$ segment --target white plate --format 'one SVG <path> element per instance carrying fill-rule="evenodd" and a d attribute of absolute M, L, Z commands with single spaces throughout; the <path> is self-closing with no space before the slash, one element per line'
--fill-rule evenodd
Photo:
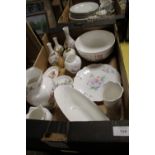
<path fill-rule="evenodd" d="M 86 97 L 83 95 L 78 91 L 73 88 L 63 85 L 64 86 L 60 86 L 55 89 L 54 94 L 55 99 L 58 105 L 64 114 L 68 119 L 70 121 L 100 121 L 109 120 L 109 118 L 99 109 L 95 103 L 91 101 Z"/>
<path fill-rule="evenodd" d="M 90 65 L 85 67 L 77 73 L 74 79 L 73 87 L 89 98 L 92 101 L 103 101 L 103 96 L 104 84 L 109 81 L 118 82 L 120 82 L 120 76 L 117 70 L 110 65 L 104 64 L 92 64 Z"/>
<path fill-rule="evenodd" d="M 98 9 L 99 5 L 97 3 L 93 2 L 81 2 L 83 3 L 79 3 L 74 5 L 70 8 L 70 12 L 76 14 L 86 14 L 92 12 L 93 12 Z"/>
<path fill-rule="evenodd" d="M 52 79 L 56 78 L 57 77 L 58 77 L 59 72 L 59 68 L 57 66 L 54 66 L 50 67 L 44 72 L 43 77 L 48 77 Z"/>

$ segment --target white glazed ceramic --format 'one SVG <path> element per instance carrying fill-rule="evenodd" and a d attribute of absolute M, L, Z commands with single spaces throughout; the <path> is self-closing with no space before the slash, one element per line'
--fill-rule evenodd
<path fill-rule="evenodd" d="M 43 75 L 43 77 L 48 77 L 52 79 L 56 78 L 57 76 L 58 78 L 59 72 L 59 67 L 55 66 L 50 66 L 52 67 L 47 68 Z"/>
<path fill-rule="evenodd" d="M 73 80 L 70 76 L 64 75 L 60 76 L 59 76 L 54 80 L 55 82 L 55 84 L 57 87 L 61 85 L 67 85 L 72 87 L 73 85 Z"/>
<path fill-rule="evenodd" d="M 121 84 L 116 82 L 110 81 L 104 84 L 103 94 L 103 97 L 104 103 L 106 107 L 114 107 L 118 102 L 120 98 L 121 98 L 124 91 L 123 87 L 120 85 Z"/>
<path fill-rule="evenodd" d="M 80 55 L 81 56 L 87 60 L 92 61 L 98 61 L 106 58 L 111 54 L 113 46 L 115 42 L 115 37 L 111 32 L 103 30 L 92 30 L 94 31 L 90 31 L 83 34 L 78 37 L 75 42 L 75 46 Z"/>
<path fill-rule="evenodd" d="M 99 109 L 95 103 L 91 101 L 86 97 L 76 90 L 68 86 L 63 85 L 56 88 L 54 92 L 54 96 L 57 104 L 64 114 L 68 119 L 70 121 L 100 121 L 109 120 L 107 116 Z"/>
<path fill-rule="evenodd" d="M 67 56 L 72 54 L 73 55 L 77 54 L 76 53 L 76 52 L 73 48 L 69 48 L 65 50 L 63 54 L 63 58 L 66 59 Z"/>
<path fill-rule="evenodd" d="M 119 84 L 120 80 L 120 76 L 117 70 L 110 65 L 106 64 L 92 64 L 90 65 L 85 67 L 77 73 L 74 79 L 74 81 L 73 85 L 75 89 L 76 89 L 86 96 L 92 101 L 103 101 L 103 94 L 104 84 L 108 82 L 109 81 L 118 82 Z"/>
<path fill-rule="evenodd" d="M 65 36 L 64 48 L 66 49 L 69 48 L 75 48 L 75 42 L 73 38 L 71 36 L 69 32 L 69 28 L 70 27 L 67 26 L 63 27 L 63 29 Z"/>
<path fill-rule="evenodd" d="M 53 65 L 57 64 L 59 57 L 58 53 L 55 51 L 54 50 L 50 42 L 49 43 L 48 41 L 47 46 L 49 50 L 49 53 L 48 62 L 51 64 L 49 65 Z"/>
<path fill-rule="evenodd" d="M 61 55 L 63 54 L 63 46 L 58 43 L 58 41 L 57 37 L 53 37 L 53 40 L 55 44 L 54 49 L 55 51 Z"/>
<path fill-rule="evenodd" d="M 39 69 L 35 67 L 30 67 L 30 68 L 26 70 L 26 87 L 27 93 L 31 91 L 33 89 L 37 87 L 39 87 L 40 83 L 41 85 L 42 77 L 42 71 Z"/>
<path fill-rule="evenodd" d="M 30 107 L 29 111 L 26 116 L 27 119 L 31 119 L 44 120 L 50 120 L 48 121 L 52 120 L 52 115 L 48 109 L 43 107 L 40 105 L 37 107 Z"/>
<path fill-rule="evenodd" d="M 82 63 L 81 58 L 77 55 L 71 54 L 73 55 L 68 55 L 65 60 L 65 66 L 66 70 L 67 70 L 73 74 L 75 74 L 80 70 Z"/>
<path fill-rule="evenodd" d="M 74 14 L 87 14 L 93 12 L 97 10 L 99 6 L 97 3 L 93 2 L 81 2 L 83 3 L 79 3 L 74 5 L 70 8 L 70 12 Z"/>
<path fill-rule="evenodd" d="M 41 87 L 37 87 L 32 90 L 28 93 L 27 94 L 27 99 L 28 103 L 29 103 L 34 106 L 42 105 L 43 106 L 49 106 L 53 104 L 54 102 L 54 98 L 53 94 L 55 87 L 54 81 L 51 78 L 47 77 L 43 77 L 42 82 L 40 86 Z"/>

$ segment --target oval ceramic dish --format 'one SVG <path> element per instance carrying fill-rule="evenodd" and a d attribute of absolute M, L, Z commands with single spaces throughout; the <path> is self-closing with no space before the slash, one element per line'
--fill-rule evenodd
<path fill-rule="evenodd" d="M 87 17 L 87 16 L 92 14 L 96 12 L 96 11 L 99 7 L 100 6 L 96 3 L 94 2 L 83 2 L 76 4 L 71 7 L 70 10 L 70 15 L 74 18 L 82 18 Z"/>
<path fill-rule="evenodd" d="M 113 46 L 115 42 L 115 36 L 111 32 L 103 30 L 92 30 L 94 31 L 90 31 L 83 34 L 78 37 L 75 42 L 75 46 L 77 50 L 81 57 L 82 57 L 89 61 L 98 61 L 106 58 L 111 54 Z"/>
<path fill-rule="evenodd" d="M 83 95 L 78 91 L 73 88 L 63 85 L 64 86 L 60 86 L 55 89 L 54 94 L 55 99 L 59 107 L 67 118 L 68 118 L 69 121 L 100 121 L 109 120 L 109 118 L 99 109 L 95 103 L 91 101 L 86 97 Z"/>
<path fill-rule="evenodd" d="M 92 101 L 103 101 L 104 97 L 103 99 L 104 84 L 108 82 L 109 81 L 118 82 L 116 83 L 120 82 L 120 76 L 117 70 L 110 65 L 104 64 L 92 64 L 90 65 L 85 67 L 77 73 L 74 79 L 73 87 L 89 98 Z"/>

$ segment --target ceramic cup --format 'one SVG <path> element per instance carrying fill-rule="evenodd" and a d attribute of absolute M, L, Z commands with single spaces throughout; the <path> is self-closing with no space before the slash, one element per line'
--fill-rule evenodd
<path fill-rule="evenodd" d="M 35 67 L 32 67 L 26 70 L 26 89 L 28 94 L 29 92 L 37 87 L 39 87 L 40 83 L 41 85 L 42 79 L 42 71 L 39 69 Z"/>
<path fill-rule="evenodd" d="M 104 84 L 104 88 L 103 93 L 104 103 L 107 108 L 111 108 L 115 106 L 115 105 L 119 103 L 120 98 L 121 98 L 124 91 L 123 87 L 119 84 L 121 83 L 110 81 Z"/>
<path fill-rule="evenodd" d="M 65 60 L 65 66 L 66 70 L 67 70 L 73 74 L 76 74 L 80 69 L 82 64 L 81 59 L 79 56 L 72 54 L 70 55 L 68 55 Z"/>
<path fill-rule="evenodd" d="M 26 116 L 27 119 L 31 119 L 44 120 L 52 120 L 52 115 L 50 111 L 46 108 L 44 108 L 40 105 L 37 107 L 30 107 L 28 114 Z"/>

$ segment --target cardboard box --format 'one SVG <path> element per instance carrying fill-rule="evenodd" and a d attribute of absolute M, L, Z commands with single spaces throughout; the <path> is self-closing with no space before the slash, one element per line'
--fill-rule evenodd
<path fill-rule="evenodd" d="M 119 45 L 119 42 L 116 25 L 97 26 L 96 25 L 92 26 L 75 27 L 70 27 L 70 32 L 71 36 L 75 39 L 81 34 L 87 31 L 95 29 L 102 29 L 110 31 L 114 33 L 116 38 L 116 42 L 115 43 L 113 52 L 107 59 L 102 61 L 102 63 L 109 63 L 117 68 L 120 73 L 121 77 L 122 86 L 124 87 L 124 91 L 122 99 L 122 104 L 121 109 L 119 113 L 120 115 L 119 120 L 117 117 L 110 121 L 101 121 L 79 122 L 71 122 L 67 121 L 61 113 L 61 110 L 58 110 L 54 113 L 56 114 L 55 121 L 47 121 L 31 120 L 27 120 L 26 130 L 27 134 L 27 148 L 31 149 L 42 149 L 49 150 L 54 148 L 61 150 L 74 150 L 79 151 L 85 149 L 85 150 L 90 149 L 88 150 L 99 149 L 99 150 L 106 149 L 102 146 L 106 146 L 106 148 L 113 148 L 111 147 L 122 146 L 128 148 L 129 136 L 129 127 L 128 129 L 129 123 L 129 101 L 128 82 L 124 65 Z M 48 50 L 46 44 L 48 41 L 53 42 L 52 39 L 53 36 L 57 36 L 60 44 L 63 44 L 65 37 L 61 27 L 56 27 L 58 28 L 53 29 L 48 33 L 43 36 L 42 41 L 42 45 L 43 45 L 35 62 L 34 65 L 44 71 L 48 66 Z"/>
<path fill-rule="evenodd" d="M 86 23 L 92 24 L 92 20 L 94 23 L 94 21 L 99 24 L 108 23 L 115 23 L 116 20 L 125 18 L 125 10 L 122 10 L 118 1 L 119 0 L 113 0 L 114 7 L 115 11 L 113 14 L 110 14 L 105 16 L 99 17 L 95 19 L 91 20 L 84 19 L 78 20 L 74 19 L 76 20 L 71 20 L 69 17 L 69 11 L 70 7 L 78 3 L 85 2 L 87 2 L 87 0 L 72 0 L 68 1 L 58 21 L 59 24 L 66 24 L 70 23 L 77 24 L 82 24 L 88 22 Z M 99 1 L 100 0 L 92 0 L 90 1 L 95 2 L 99 4 L 100 4 Z"/>

